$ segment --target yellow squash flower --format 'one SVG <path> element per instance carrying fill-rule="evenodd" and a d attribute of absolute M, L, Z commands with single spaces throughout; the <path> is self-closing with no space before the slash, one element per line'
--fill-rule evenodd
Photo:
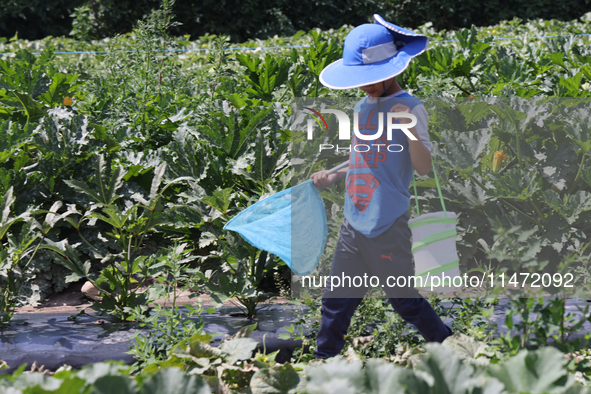
<path fill-rule="evenodd" d="M 498 172 L 500 168 L 502 161 L 508 157 L 505 153 L 504 155 L 502 151 L 498 151 L 494 153 L 492 171 L 494 172 Z"/>

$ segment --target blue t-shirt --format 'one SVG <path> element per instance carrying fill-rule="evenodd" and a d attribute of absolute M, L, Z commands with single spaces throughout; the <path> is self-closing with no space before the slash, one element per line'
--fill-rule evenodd
<path fill-rule="evenodd" d="M 409 188 L 413 173 L 406 134 L 400 129 L 393 129 L 391 141 L 387 139 L 386 115 L 395 104 L 399 103 L 409 107 L 412 111 L 414 107 L 422 104 L 418 99 L 405 92 L 398 95 L 377 99 L 366 98 L 357 103 L 355 110 L 359 115 L 359 133 L 366 135 L 374 135 L 378 132 L 379 120 L 378 113 L 382 112 L 383 122 L 382 136 L 376 140 L 362 140 L 353 134 L 346 183 L 346 190 L 344 214 L 351 226 L 362 234 L 370 238 L 376 237 L 386 230 L 403 214 L 408 210 L 410 199 Z"/>

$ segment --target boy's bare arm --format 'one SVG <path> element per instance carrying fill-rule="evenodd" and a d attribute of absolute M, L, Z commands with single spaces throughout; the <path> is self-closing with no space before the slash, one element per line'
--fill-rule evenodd
<path fill-rule="evenodd" d="M 419 137 L 415 127 L 407 129 L 416 137 L 416 140 L 412 140 L 407 137 L 409 145 L 409 152 L 412 165 L 417 172 L 421 175 L 425 175 L 429 173 L 431 169 L 431 153 L 425 146 Z M 402 104 L 396 104 L 391 108 L 390 112 L 402 112 L 411 113 L 410 108 Z M 402 123 L 409 123 L 412 121 L 407 118 L 394 118 L 394 120 L 398 120 Z"/>
<path fill-rule="evenodd" d="M 412 140 L 408 137 L 410 155 L 412 164 L 416 171 L 421 175 L 427 175 L 431 170 L 431 152 L 426 148 L 421 140 L 418 135 L 414 127 L 409 129 L 412 134 L 418 139 L 416 140 Z"/>
<path fill-rule="evenodd" d="M 348 170 L 348 166 L 334 173 L 328 174 L 329 170 L 325 170 L 317 172 L 312 174 L 310 178 L 314 180 L 314 185 L 320 192 L 330 185 L 345 178 Z"/>

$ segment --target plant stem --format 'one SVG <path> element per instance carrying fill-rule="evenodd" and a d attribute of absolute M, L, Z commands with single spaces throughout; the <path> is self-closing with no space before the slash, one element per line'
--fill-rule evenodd
<path fill-rule="evenodd" d="M 100 256 L 102 256 L 99 252 L 92 244 L 87 241 L 85 237 L 82 236 L 82 234 L 79 229 L 77 229 L 78 235 L 83 241 L 86 244 L 92 249 Z"/>
<path fill-rule="evenodd" d="M 131 282 L 131 274 L 133 270 L 133 265 L 131 251 L 131 246 L 133 235 L 130 235 L 129 238 L 127 253 L 127 271 L 125 275 L 125 286 L 126 286 L 128 290 L 126 295 L 132 293 Z"/>
<path fill-rule="evenodd" d="M 585 161 L 586 161 L 586 156 L 588 152 L 585 152 L 582 157 L 580 162 L 579 167 L 574 180 L 573 181 L 573 182 L 568 190 L 569 194 L 573 193 L 574 190 L 577 184 L 583 170 Z"/>
<path fill-rule="evenodd" d="M 508 201 L 504 200 L 506 199 L 499 198 L 499 201 L 514 211 L 520 214 L 527 220 L 537 225 L 541 228 L 544 227 L 534 218 L 532 218 Z"/>
<path fill-rule="evenodd" d="M 463 92 L 468 96 L 472 95 L 472 93 L 458 84 L 457 82 L 453 81 L 452 80 L 452 84 L 462 91 Z"/>
<path fill-rule="evenodd" d="M 23 268 L 24 269 L 26 269 L 33 259 L 37 252 L 41 244 L 45 238 L 45 233 L 42 238 L 41 242 L 39 242 L 35 248 L 35 249 L 29 260 L 25 265 Z"/>
<path fill-rule="evenodd" d="M 256 250 L 253 248 L 251 248 L 250 253 L 250 261 L 251 277 L 253 277 L 254 278 L 256 274 L 256 269 L 255 265 L 256 261 Z"/>
<path fill-rule="evenodd" d="M 319 80 L 319 76 L 316 76 L 315 81 L 315 93 L 313 97 L 318 97 L 318 90 Z"/>
<path fill-rule="evenodd" d="M 154 214 L 154 210 L 150 210 L 151 212 L 149 218 L 144 227 L 141 235 L 139 239 L 139 241 L 137 241 L 136 246 L 137 247 L 141 246 L 142 243 L 146 233 L 147 233 L 152 222 Z M 153 205 L 156 206 L 156 204 Z M 159 197 L 154 197 L 157 198 Z"/>
<path fill-rule="evenodd" d="M 561 316 L 560 325 L 561 341 L 564 345 L 565 339 L 565 307 L 566 299 L 562 297 L 561 304 Z"/>
<path fill-rule="evenodd" d="M 528 200 L 528 202 L 543 222 L 544 220 L 545 222 L 545 217 L 540 209 L 534 200 Z M 543 228 L 545 229 L 545 225 Z"/>
<path fill-rule="evenodd" d="M 473 176 L 475 175 L 470 174 L 470 179 L 472 180 L 486 192 L 488 192 L 489 191 L 487 187 L 480 181 Z"/>
<path fill-rule="evenodd" d="M 511 119 L 515 129 L 516 141 L 517 154 L 519 163 L 519 165 L 523 170 L 523 164 L 521 155 L 520 140 L 520 131 L 518 126 L 512 116 Z"/>

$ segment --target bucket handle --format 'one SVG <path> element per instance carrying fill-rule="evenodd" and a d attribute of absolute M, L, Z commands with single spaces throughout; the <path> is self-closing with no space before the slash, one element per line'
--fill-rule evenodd
<path fill-rule="evenodd" d="M 448 217 L 445 205 L 440 186 L 437 174 L 435 167 L 434 161 L 432 159 L 432 167 L 434 174 L 436 185 L 440 199 L 441 204 L 444 212 L 445 217 Z M 419 207 L 418 198 L 414 173 L 414 170 L 413 172 L 413 179 L 412 177 L 414 191 L 415 195 L 415 200 L 417 212 L 417 215 L 420 215 L 420 211 Z"/>

